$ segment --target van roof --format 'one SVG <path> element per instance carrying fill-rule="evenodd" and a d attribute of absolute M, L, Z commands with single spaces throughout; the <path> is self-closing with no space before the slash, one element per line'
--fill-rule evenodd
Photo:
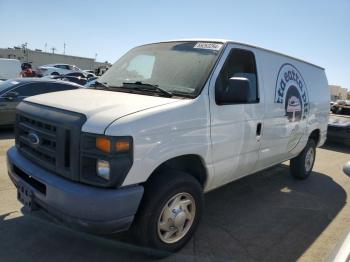
<path fill-rule="evenodd" d="M 240 45 L 254 48 L 269 52 L 283 56 L 284 56 L 291 59 L 297 60 L 297 61 L 305 63 L 323 70 L 326 70 L 322 67 L 317 65 L 298 58 L 275 51 L 261 47 L 253 45 L 235 41 L 226 39 L 221 39 L 201 38 L 189 38 L 187 39 L 177 39 L 164 41 L 154 42 L 155 43 L 169 42 L 188 41 L 208 42 L 216 42 L 225 44 L 229 43 L 236 44 Z"/>

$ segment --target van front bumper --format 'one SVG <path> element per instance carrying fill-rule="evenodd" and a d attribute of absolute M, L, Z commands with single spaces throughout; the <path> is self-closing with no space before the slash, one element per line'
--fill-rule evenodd
<path fill-rule="evenodd" d="M 45 170 L 24 157 L 18 151 L 16 147 L 12 147 L 7 151 L 8 174 L 16 187 L 20 184 L 25 186 L 31 190 L 33 205 L 45 211 L 56 218 L 72 227 L 77 227 L 85 231 L 98 234 L 110 234 L 129 229 L 132 223 L 142 197 L 144 189 L 139 185 L 116 189 L 94 187 L 71 181 Z"/>

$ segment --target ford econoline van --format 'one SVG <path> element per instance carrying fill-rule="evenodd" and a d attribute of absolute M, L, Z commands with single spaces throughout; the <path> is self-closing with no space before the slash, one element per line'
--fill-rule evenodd
<path fill-rule="evenodd" d="M 162 42 L 143 45 L 132 49 L 123 56 L 90 88 L 41 95 L 28 98 L 17 106 L 15 144 L 8 152 L 8 173 L 18 190 L 18 198 L 28 210 L 42 209 L 70 225 L 95 233 L 108 234 L 130 229 L 142 245 L 172 253 L 184 246 L 194 234 L 204 211 L 203 194 L 240 178 L 290 159 L 290 174 L 297 179 L 306 179 L 311 175 L 316 155 L 316 148 L 325 143 L 329 113 L 330 94 L 324 69 L 310 63 L 262 48 L 225 40 L 203 40 L 199 39 Z"/>

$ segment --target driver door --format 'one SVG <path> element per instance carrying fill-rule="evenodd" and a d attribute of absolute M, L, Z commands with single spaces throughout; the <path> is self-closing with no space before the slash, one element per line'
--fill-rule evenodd
<path fill-rule="evenodd" d="M 233 44 L 229 44 L 226 49 L 210 81 L 209 93 L 210 99 L 211 123 L 212 155 L 215 178 L 214 187 L 224 184 L 246 175 L 252 173 L 258 161 L 263 124 L 262 122 L 264 113 L 263 101 L 264 97 L 262 90 L 262 79 L 259 74 L 258 69 L 258 57 L 256 51 L 252 48 L 243 47 Z M 219 90 L 227 88 L 228 82 L 231 77 L 241 77 L 249 80 L 249 101 L 242 103 L 222 104 L 218 104 L 217 97 L 221 94 Z"/>

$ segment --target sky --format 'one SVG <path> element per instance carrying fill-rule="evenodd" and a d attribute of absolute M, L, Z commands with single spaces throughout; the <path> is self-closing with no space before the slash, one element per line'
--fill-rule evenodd
<path fill-rule="evenodd" d="M 0 47 L 11 47 L 27 42 L 30 49 L 45 49 L 46 42 L 48 51 L 53 47 L 57 48 L 56 53 L 63 53 L 63 46 L 66 42 L 66 54 L 84 56 L 94 58 L 97 53 L 97 61 L 105 61 L 114 62 L 126 51 L 138 45 L 157 41 L 184 38 L 221 38 L 256 45 L 296 57 L 324 67 L 330 84 L 336 84 L 350 89 L 350 0 L 292 0 L 244 0 L 238 1 L 230 0 L 192 0 L 145 0 L 141 1 L 129 0 L 125 1 L 109 0 L 61 0 L 57 1 L 39 0 L 26 1 L 20 0 L 0 0 Z"/>

